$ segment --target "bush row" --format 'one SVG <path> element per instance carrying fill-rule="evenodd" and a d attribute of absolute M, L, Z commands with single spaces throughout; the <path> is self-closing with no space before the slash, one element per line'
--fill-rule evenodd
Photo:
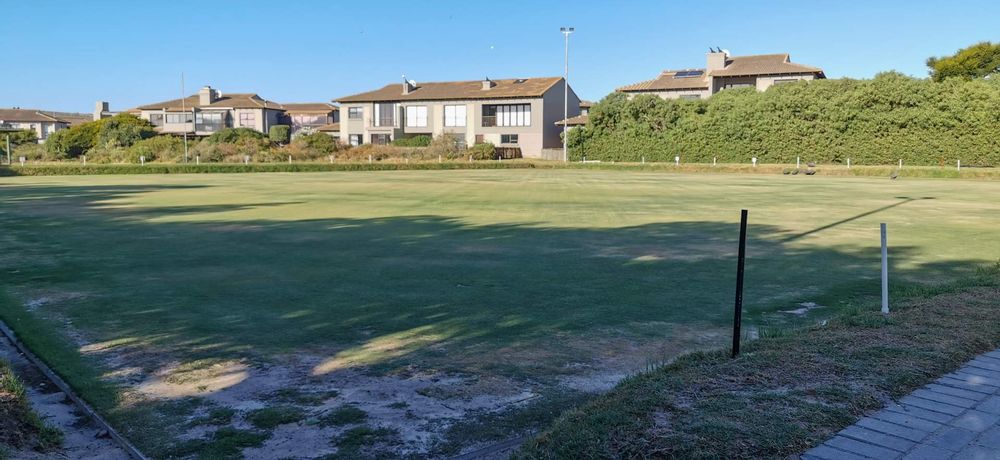
<path fill-rule="evenodd" d="M 932 165 L 953 164 L 960 159 L 964 165 L 1000 166 L 1000 79 L 930 81 L 889 72 L 868 80 L 837 79 L 779 85 L 760 93 L 749 87 L 722 91 L 705 100 L 665 100 L 648 94 L 629 99 L 622 93 L 611 94 L 590 109 L 589 125 L 571 131 L 568 139 L 574 159 L 629 161 L 671 161 L 678 155 L 685 162 L 711 163 L 714 158 L 727 163 L 745 163 L 755 156 L 763 163 L 795 163 L 796 156 L 812 162 L 842 164 L 849 158 L 856 165 L 894 164 L 901 158 L 907 165 Z"/>
<path fill-rule="evenodd" d="M 495 169 L 512 169 L 535 168 L 537 164 L 520 161 L 507 161 L 501 162 L 491 161 L 481 162 L 454 161 L 450 162 L 425 162 L 401 163 L 397 162 L 355 163 L 260 163 L 240 164 L 226 163 L 186 164 L 174 164 L 156 163 L 143 165 L 131 164 L 48 164 L 20 166 L 16 165 L 0 167 L 0 176 L 92 175 L 113 174 L 172 174 L 217 173 L 286 172 L 362 171 L 422 170 Z"/>

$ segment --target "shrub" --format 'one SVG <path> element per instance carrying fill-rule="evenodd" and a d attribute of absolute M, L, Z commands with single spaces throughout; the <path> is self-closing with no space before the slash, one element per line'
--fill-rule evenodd
<path fill-rule="evenodd" d="M 129 148 L 129 155 L 134 158 L 145 157 L 147 161 L 178 162 L 183 161 L 184 153 L 184 147 L 183 140 L 174 136 L 166 135 L 162 135 L 139 141 Z M 189 149 L 192 146 L 189 140 Z"/>
<path fill-rule="evenodd" d="M 290 139 L 291 131 L 289 125 L 275 125 L 270 128 L 269 133 L 269 138 L 272 142 L 283 145 L 289 143 Z"/>
<path fill-rule="evenodd" d="M 18 162 L 20 157 L 24 157 L 28 161 L 57 161 L 63 159 L 51 156 L 43 144 L 31 143 L 19 145 L 17 147 L 12 149 L 11 162 Z"/>
<path fill-rule="evenodd" d="M 121 113 L 110 118 L 91 123 L 99 125 L 97 138 L 95 146 L 114 147 L 129 147 L 142 140 L 150 138 L 157 135 L 151 124 L 148 121 L 127 113 Z"/>
<path fill-rule="evenodd" d="M 467 153 L 475 160 L 487 160 L 494 159 L 496 148 L 492 143 L 480 143 L 474 145 L 468 149 Z"/>
<path fill-rule="evenodd" d="M 113 146 L 100 146 L 89 150 L 86 154 L 88 163 L 103 164 L 107 164 L 111 163 L 115 164 L 136 163 L 140 162 L 138 155 L 134 155 L 129 149 L 123 147 Z"/>
<path fill-rule="evenodd" d="M 241 128 L 225 128 L 205 138 L 206 142 L 218 144 L 219 143 L 234 143 L 245 139 L 262 140 L 266 140 L 266 136 L 262 133 L 253 129 L 240 127 Z"/>
<path fill-rule="evenodd" d="M 37 144 L 37 134 L 32 130 L 20 130 L 18 131 L 0 133 L 0 155 L 6 155 L 6 150 L 8 139 L 12 151 L 16 151 L 17 147 L 27 144 Z"/>
<path fill-rule="evenodd" d="M 431 137 L 427 135 L 419 135 L 411 137 L 401 138 L 392 141 L 392 145 L 404 147 L 426 147 L 430 145 L 432 141 Z"/>
<path fill-rule="evenodd" d="M 464 149 L 460 147 L 459 139 L 455 136 L 464 136 L 464 134 L 455 135 L 453 134 L 443 134 L 434 138 L 428 147 L 427 153 L 432 156 L 440 155 L 445 158 L 450 159 L 458 158 L 462 154 Z"/>
<path fill-rule="evenodd" d="M 293 142 L 293 144 L 297 144 L 305 148 L 313 150 L 320 155 L 336 152 L 339 148 L 336 140 L 331 136 L 321 132 L 315 132 L 298 136 Z"/>

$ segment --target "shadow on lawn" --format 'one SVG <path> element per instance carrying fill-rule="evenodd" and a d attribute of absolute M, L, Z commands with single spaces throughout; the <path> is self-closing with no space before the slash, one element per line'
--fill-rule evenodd
<path fill-rule="evenodd" d="M 673 222 L 618 228 L 554 228 L 534 224 L 472 225 L 444 216 L 301 220 L 296 221 L 220 219 L 212 214 L 287 203 L 133 208 L 107 205 L 108 201 L 171 188 L 167 186 L 35 187 L 0 188 L 4 203 L 0 224 L 15 238 L 7 249 L 19 257 L 0 261 L 11 285 L 38 292 L 82 292 L 86 294 L 56 308 L 95 343 L 137 338 L 139 346 L 166 357 L 236 359 L 302 349 L 331 357 L 315 370 L 319 373 L 360 366 L 398 368 L 404 364 L 456 371 L 473 369 L 533 376 L 602 352 L 593 348 L 601 336 L 633 340 L 671 340 L 676 324 L 695 329 L 724 328 L 731 319 L 738 224 L 723 222 Z M 878 233 L 874 228 L 868 245 L 821 247 L 787 243 L 797 236 L 778 226 L 750 225 L 745 302 L 749 320 L 808 301 L 832 306 L 854 296 L 879 294 Z M 913 271 L 931 279 L 970 267 L 971 261 L 951 261 L 920 266 Z M 892 247 L 893 273 L 904 274 L 897 266 L 915 248 Z M 149 222 L 179 212 L 206 219 L 193 222 Z"/>

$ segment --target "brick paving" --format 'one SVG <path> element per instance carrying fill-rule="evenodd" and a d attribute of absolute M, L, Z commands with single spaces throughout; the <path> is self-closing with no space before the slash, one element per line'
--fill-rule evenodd
<path fill-rule="evenodd" d="M 958 370 L 946 375 L 901 399 L 895 404 L 860 420 L 817 447 L 802 454 L 802 460 L 906 459 L 944 460 L 949 459 L 1000 460 L 1000 349 L 977 357 Z"/>

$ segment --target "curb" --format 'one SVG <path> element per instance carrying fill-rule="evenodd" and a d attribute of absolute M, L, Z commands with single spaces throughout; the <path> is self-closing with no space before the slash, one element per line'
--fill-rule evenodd
<path fill-rule="evenodd" d="M 110 436 L 119 446 L 123 448 L 130 457 L 137 460 L 150 460 L 143 454 L 114 428 L 88 404 L 73 391 L 69 385 L 36 356 L 21 342 L 17 338 L 15 334 L 4 321 L 0 320 L 0 330 L 28 360 L 42 372 L 45 376 L 49 380 L 65 394 L 88 416 L 97 423 L 100 427 L 108 432 Z"/>

